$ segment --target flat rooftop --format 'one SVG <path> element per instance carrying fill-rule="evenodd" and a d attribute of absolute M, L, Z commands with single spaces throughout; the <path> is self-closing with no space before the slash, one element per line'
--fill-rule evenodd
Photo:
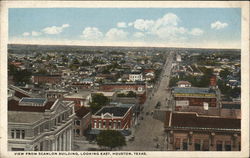
<path fill-rule="evenodd" d="M 46 102 L 47 103 L 43 106 L 31 106 L 27 105 L 29 106 L 21 105 L 20 107 L 19 102 L 20 101 L 17 101 L 13 99 L 12 99 L 8 101 L 8 111 L 19 111 L 34 112 L 45 112 L 46 108 L 47 110 L 51 108 L 54 103 L 54 101 L 50 101 Z"/>
<path fill-rule="evenodd" d="M 172 90 L 173 93 L 175 94 L 179 93 L 177 94 L 214 94 L 216 93 L 215 90 L 214 90 L 210 88 L 206 88 L 192 87 L 174 87 Z"/>
<path fill-rule="evenodd" d="M 198 129 L 196 128 L 203 129 L 222 129 L 240 130 L 241 128 L 241 119 L 231 118 L 227 118 L 212 116 L 200 116 L 195 113 L 184 113 L 180 112 L 180 113 L 167 112 L 166 114 L 166 118 L 165 127 L 176 128 L 193 128 Z"/>

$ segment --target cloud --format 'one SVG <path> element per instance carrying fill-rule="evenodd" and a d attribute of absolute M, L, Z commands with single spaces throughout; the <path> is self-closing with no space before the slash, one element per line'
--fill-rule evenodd
<path fill-rule="evenodd" d="M 25 32 L 21 35 L 25 36 L 29 36 L 31 34 L 29 32 Z"/>
<path fill-rule="evenodd" d="M 64 24 L 61 26 L 55 26 L 47 27 L 42 30 L 45 34 L 52 34 L 50 35 L 56 34 L 60 34 L 63 30 L 64 29 L 70 26 L 69 24 Z"/>
<path fill-rule="evenodd" d="M 43 33 L 40 32 L 32 31 L 31 34 L 33 36 L 39 36 Z"/>
<path fill-rule="evenodd" d="M 133 24 L 134 28 L 135 28 L 139 30 L 144 31 L 148 30 L 154 25 L 154 21 L 152 20 L 137 19 L 137 20 L 133 22 Z"/>
<path fill-rule="evenodd" d="M 107 40 L 115 41 L 118 40 L 126 40 L 128 35 L 128 33 L 121 29 L 113 28 L 111 28 L 106 34 L 106 36 L 105 34 Z"/>
<path fill-rule="evenodd" d="M 204 32 L 202 29 L 198 28 L 194 28 L 188 33 L 194 36 L 199 36 L 203 34 Z"/>
<path fill-rule="evenodd" d="M 100 32 L 98 28 L 94 27 L 86 27 L 83 31 L 81 37 L 87 40 L 99 40 L 103 38 L 103 33 L 101 31 Z"/>
<path fill-rule="evenodd" d="M 146 37 L 145 36 L 145 34 L 141 32 L 136 32 L 133 34 L 133 38 L 134 37 L 138 39 Z"/>
<path fill-rule="evenodd" d="M 182 35 L 185 35 L 183 34 L 187 33 L 187 29 L 186 29 L 183 27 L 169 26 L 165 26 L 167 27 L 162 27 L 156 30 L 155 30 L 154 34 L 157 35 L 158 38 L 166 40 L 170 40 L 171 41 L 173 39 L 175 39 Z"/>
<path fill-rule="evenodd" d="M 229 24 L 225 23 L 218 21 L 217 21 L 212 23 L 211 24 L 211 29 L 216 29 L 217 30 L 222 29 L 228 26 L 228 25 Z"/>
<path fill-rule="evenodd" d="M 128 25 L 124 22 L 118 22 L 117 25 L 117 27 L 122 28 L 126 28 L 127 26 Z"/>

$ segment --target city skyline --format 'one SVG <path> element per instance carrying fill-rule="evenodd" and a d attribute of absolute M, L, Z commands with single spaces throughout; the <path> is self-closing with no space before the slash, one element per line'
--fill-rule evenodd
<path fill-rule="evenodd" d="M 160 8 L 74 8 L 9 8 L 9 43 L 24 44 L 55 44 L 62 45 L 119 46 L 145 46 L 168 47 L 182 47 L 219 48 L 240 48 L 241 42 L 241 9 L 237 8 Z"/>

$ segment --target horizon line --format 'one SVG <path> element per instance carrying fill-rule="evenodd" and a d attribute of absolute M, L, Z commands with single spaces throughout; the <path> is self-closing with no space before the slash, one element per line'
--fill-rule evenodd
<path fill-rule="evenodd" d="M 148 48 L 146 47 L 151 48 L 179 48 L 186 49 L 184 48 L 189 49 L 230 49 L 241 50 L 241 48 L 235 48 L 223 47 L 219 48 L 213 47 L 192 47 L 186 46 L 188 47 L 174 46 L 165 46 L 157 45 L 159 46 L 155 45 L 156 46 L 148 45 L 149 46 L 141 45 L 130 45 L 132 46 L 124 45 L 104 45 L 106 44 L 102 45 L 98 44 L 99 45 L 92 45 L 76 44 L 64 44 L 56 43 L 52 44 L 46 43 L 47 44 L 30 43 L 12 43 L 8 42 L 7 45 L 32 45 L 49 46 L 74 46 L 91 47 L 136 47 L 140 48 L 138 47 Z"/>

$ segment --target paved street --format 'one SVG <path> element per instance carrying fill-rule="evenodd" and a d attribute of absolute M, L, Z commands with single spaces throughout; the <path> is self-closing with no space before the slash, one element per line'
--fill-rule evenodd
<path fill-rule="evenodd" d="M 133 141 L 128 141 L 126 147 L 122 148 L 122 150 L 133 151 L 150 151 L 165 150 L 164 147 L 164 126 L 163 122 L 160 121 L 153 118 L 152 112 L 153 112 L 158 101 L 160 101 L 162 105 L 161 104 L 161 108 L 170 108 L 165 105 L 166 103 L 166 98 L 169 98 L 170 95 L 167 90 L 170 77 L 171 68 L 173 57 L 173 53 L 170 53 L 167 59 L 162 72 L 160 81 L 156 86 L 152 93 L 151 100 L 149 95 L 148 98 L 144 106 L 143 114 L 140 115 L 145 119 L 141 120 L 140 121 L 140 125 L 137 126 L 134 131 L 135 140 Z"/>

